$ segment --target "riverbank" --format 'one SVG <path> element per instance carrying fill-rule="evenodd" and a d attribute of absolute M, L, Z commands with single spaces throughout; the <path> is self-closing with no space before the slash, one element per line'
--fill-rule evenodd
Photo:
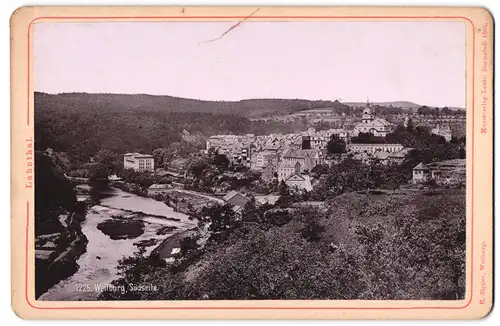
<path fill-rule="evenodd" d="M 149 197 L 148 195 L 148 191 L 143 189 L 143 188 L 136 184 L 123 181 L 112 181 L 108 183 L 111 186 L 120 189 L 124 191 L 129 192 L 142 197 Z"/>
<path fill-rule="evenodd" d="M 118 267 L 122 258 L 132 256 L 141 249 L 145 249 L 143 254 L 148 255 L 167 239 L 196 226 L 194 221 L 189 220 L 188 216 L 174 211 L 164 203 L 150 198 L 140 196 L 115 188 L 105 189 L 99 204 L 88 208 L 82 226 L 82 232 L 88 241 L 85 252 L 79 256 L 73 256 L 73 263 L 77 270 L 71 274 L 65 273 L 62 281 L 58 282 L 47 290 L 40 296 L 39 300 L 54 301 L 97 300 L 99 295 L 99 285 L 109 284 L 118 277 Z M 99 226 L 102 222 L 111 220 L 122 221 L 137 221 L 131 223 L 141 223 L 142 232 L 129 237 L 116 237 L 99 230 Z M 85 289 L 81 285 L 86 285 Z"/>
<path fill-rule="evenodd" d="M 61 233 L 40 235 L 35 238 L 35 298 L 38 298 L 49 289 L 61 281 L 75 274 L 79 268 L 77 261 L 86 251 L 88 240 L 82 231 L 81 223 L 85 218 L 85 210 L 66 215 L 62 215 L 62 223 L 65 228 Z"/>
<path fill-rule="evenodd" d="M 223 200 L 212 195 L 181 189 L 146 190 L 140 187 L 139 185 L 122 181 L 116 181 L 109 184 L 115 187 L 142 197 L 151 198 L 164 203 L 178 213 L 187 214 L 191 219 L 195 219 L 202 207 L 215 203 L 224 204 Z"/>
<path fill-rule="evenodd" d="M 188 215 L 192 218 L 196 218 L 203 207 L 209 206 L 215 203 L 223 204 L 224 200 L 204 194 L 186 190 L 178 189 L 169 189 L 161 192 L 152 192 L 148 195 L 165 203 L 176 211 Z"/>
<path fill-rule="evenodd" d="M 190 236 L 194 233 L 196 229 L 192 228 L 193 229 L 188 229 L 177 233 L 164 240 L 151 252 L 150 257 L 154 258 L 167 259 L 172 258 L 173 256 L 172 250 L 176 248 L 180 248 L 180 242 L 182 238 Z"/>

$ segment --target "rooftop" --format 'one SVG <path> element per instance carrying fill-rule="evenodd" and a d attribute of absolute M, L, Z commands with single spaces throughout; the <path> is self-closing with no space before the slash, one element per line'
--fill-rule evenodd
<path fill-rule="evenodd" d="M 310 157 L 314 158 L 318 158 L 320 157 L 320 153 L 318 150 L 314 149 L 302 149 L 300 150 L 290 150 L 287 152 L 283 154 L 283 157 L 303 158 Z"/>
<path fill-rule="evenodd" d="M 405 148 L 401 150 L 390 154 L 389 156 L 393 158 L 405 158 L 408 153 L 414 148 Z"/>
<path fill-rule="evenodd" d="M 224 196 L 223 199 L 225 201 L 227 201 L 234 197 L 238 195 L 245 197 L 245 196 L 234 190 L 231 191 Z"/>
<path fill-rule="evenodd" d="M 126 153 L 128 154 L 124 154 L 124 156 L 131 156 L 137 158 L 153 158 L 153 156 L 148 154 L 132 153 Z"/>
<path fill-rule="evenodd" d="M 400 144 L 394 143 L 352 143 L 347 146 L 364 146 L 368 147 L 375 146 L 377 147 L 382 146 L 399 146 L 404 147 Z"/>
<path fill-rule="evenodd" d="M 387 152 L 377 152 L 373 154 L 374 157 L 382 160 L 387 159 L 390 155 L 391 157 L 391 153 Z"/>
<path fill-rule="evenodd" d="M 276 202 L 280 197 L 279 195 L 264 195 L 260 196 L 255 196 L 255 200 L 260 203 L 262 204 L 266 204 L 274 205 Z"/>
<path fill-rule="evenodd" d="M 466 160 L 464 159 L 452 159 L 454 160 L 450 160 L 435 162 L 431 163 L 428 165 L 432 167 L 447 168 L 464 168 L 466 165 Z"/>
<path fill-rule="evenodd" d="M 293 174 L 287 179 L 286 179 L 285 183 L 290 186 L 296 186 L 301 189 L 303 189 L 307 191 L 311 191 L 313 190 L 309 175 L 305 175 Z"/>
<path fill-rule="evenodd" d="M 429 170 L 429 168 L 421 162 L 418 165 L 413 168 L 415 170 Z"/>

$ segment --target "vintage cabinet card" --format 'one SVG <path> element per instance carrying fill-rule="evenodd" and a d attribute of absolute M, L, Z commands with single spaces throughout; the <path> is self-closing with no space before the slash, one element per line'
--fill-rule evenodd
<path fill-rule="evenodd" d="M 485 317 L 492 308 L 493 80 L 493 19 L 486 9 L 470 7 L 295 7 L 23 7 L 14 12 L 11 19 L 12 139 L 12 307 L 20 317 L 30 319 L 110 318 L 177 319 L 305 319 L 475 319 Z"/>

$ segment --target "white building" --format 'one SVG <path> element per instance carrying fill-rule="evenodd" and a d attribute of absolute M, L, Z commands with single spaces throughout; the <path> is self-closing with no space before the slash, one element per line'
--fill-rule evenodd
<path fill-rule="evenodd" d="M 386 120 L 381 118 L 377 118 L 373 115 L 370 106 L 371 106 L 368 102 L 366 107 L 363 111 L 362 122 L 356 125 L 353 132 L 353 136 L 357 136 L 361 133 L 372 133 L 374 136 L 383 137 L 392 132 L 393 132 L 396 126 L 390 122 Z"/>
<path fill-rule="evenodd" d="M 124 155 L 124 169 L 133 169 L 136 171 L 154 171 L 154 158 L 152 155 L 148 155 L 137 153 L 128 153 Z"/>
<path fill-rule="evenodd" d="M 265 149 L 261 151 L 257 151 L 252 154 L 250 161 L 250 169 L 255 170 L 259 170 L 265 167 L 270 163 L 273 162 L 277 164 L 278 162 L 279 155 L 278 155 L 277 151 L 273 150 Z"/>
<path fill-rule="evenodd" d="M 305 190 L 309 192 L 313 190 L 313 188 L 310 180 L 310 176 L 308 175 L 293 174 L 286 179 L 285 182 L 290 188 L 294 188 L 295 187 L 301 190 Z"/>

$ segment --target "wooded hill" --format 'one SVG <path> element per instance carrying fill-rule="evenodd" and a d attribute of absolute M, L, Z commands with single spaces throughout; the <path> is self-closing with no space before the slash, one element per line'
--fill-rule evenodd
<path fill-rule="evenodd" d="M 168 112 L 174 112 L 193 113 L 191 112 L 222 114 L 232 114 L 251 118 L 260 117 L 271 115 L 281 115 L 288 114 L 308 109 L 317 108 L 342 106 L 341 102 L 335 101 L 314 101 L 298 99 L 252 99 L 237 101 L 208 101 L 167 96 L 163 96 L 142 94 L 105 94 L 71 93 L 51 94 L 35 92 L 35 99 L 36 105 L 45 106 L 49 106 L 59 109 L 78 109 L 82 108 L 89 109 L 105 109 L 115 112 L 121 112 L 133 110 Z"/>
<path fill-rule="evenodd" d="M 186 136 L 200 140 L 194 146 L 204 147 L 204 137 L 216 134 L 242 134 L 246 133 L 265 134 L 276 132 L 289 133 L 307 129 L 308 125 L 304 122 L 288 123 L 277 121 L 250 121 L 249 116 L 263 115 L 273 112 L 290 112 L 321 105 L 343 105 L 339 102 L 335 103 L 316 101 L 271 99 L 267 100 L 248 100 L 236 102 L 211 102 L 177 98 L 166 96 L 109 94 L 95 94 L 73 93 L 53 95 L 35 92 L 35 146 L 37 150 L 44 150 L 49 147 L 58 152 L 67 152 L 88 157 L 95 155 L 100 149 L 109 149 L 117 153 L 123 153 L 129 151 L 150 152 L 157 148 L 165 148 L 174 143 L 186 142 Z"/>

